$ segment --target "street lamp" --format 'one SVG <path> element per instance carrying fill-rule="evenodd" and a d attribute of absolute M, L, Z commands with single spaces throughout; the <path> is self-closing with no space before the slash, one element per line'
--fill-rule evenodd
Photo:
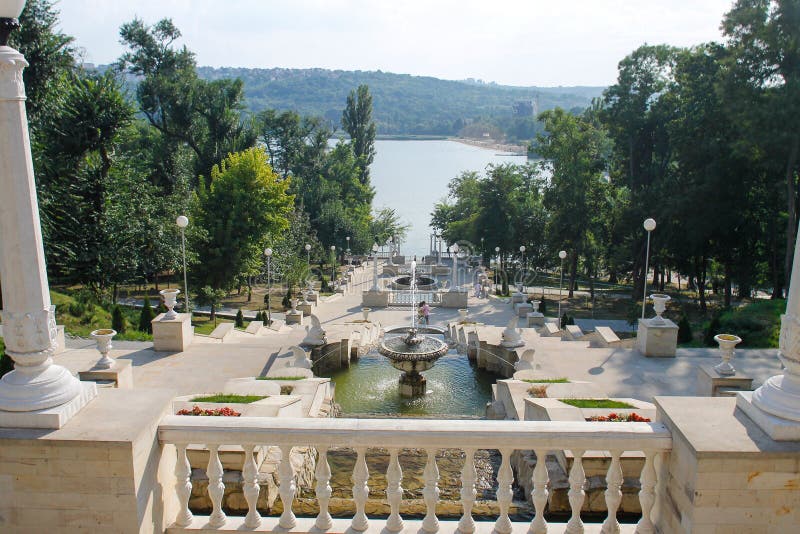
<path fill-rule="evenodd" d="M 459 249 L 458 244 L 453 244 L 450 248 L 450 250 L 453 254 L 453 265 L 452 269 L 453 281 L 453 286 L 452 291 L 458 291 L 458 276 L 457 257 Z"/>
<path fill-rule="evenodd" d="M 525 282 L 524 280 L 526 267 L 525 264 L 525 255 L 526 247 L 523 245 L 519 247 L 519 250 L 521 254 L 521 263 L 522 277 L 522 281 L 523 293 L 524 291 Z"/>
<path fill-rule="evenodd" d="M 271 257 L 274 251 L 270 248 L 265 248 L 264 253 L 267 259 L 267 264 L 268 286 L 266 297 L 267 316 L 268 324 L 271 324 L 271 305 L 270 301 L 271 287 Z"/>
<path fill-rule="evenodd" d="M 346 256 L 348 268 L 348 273 L 351 262 L 350 251 L 351 253 L 350 246 L 350 236 L 347 236 L 346 239 L 347 244 L 346 251 Z"/>
<path fill-rule="evenodd" d="M 656 220 L 649 218 L 644 221 L 643 226 L 647 233 L 647 240 L 645 264 L 645 269 L 643 275 L 643 292 L 642 313 L 641 318 L 645 319 L 645 310 L 647 290 L 647 279 L 649 267 L 650 234 L 656 227 Z"/>
<path fill-rule="evenodd" d="M 186 258 L 185 249 L 185 228 L 189 225 L 189 220 L 186 216 L 182 215 L 177 217 L 176 222 L 177 226 L 180 228 L 181 236 L 182 259 L 183 263 L 184 290 L 185 298 L 185 303 L 186 313 L 190 313 L 189 304 L 189 296 L 187 280 Z"/>
<path fill-rule="evenodd" d="M 558 255 L 561 261 L 560 264 L 560 276 L 559 297 L 558 310 L 558 314 L 559 326 L 561 319 L 561 302 L 562 298 L 563 278 L 563 266 L 564 260 L 567 256 L 567 251 L 561 250 Z"/>
<path fill-rule="evenodd" d="M 373 255 L 373 275 L 374 281 L 373 286 L 371 291 L 376 292 L 380 291 L 378 283 L 378 259 L 377 254 L 380 247 L 377 243 L 374 243 L 372 247 Z"/>
<path fill-rule="evenodd" d="M 483 264 L 484 246 L 484 237 L 481 237 L 481 248 L 480 252 L 481 260 L 481 267 Z"/>
<path fill-rule="evenodd" d="M 304 247 L 307 253 L 307 266 L 310 271 L 310 251 L 312 247 L 310 244 L 306 244 L 305 247 Z"/>
<path fill-rule="evenodd" d="M 336 248 L 335 245 L 331 245 L 330 250 L 331 250 L 332 262 L 332 279 L 331 277 L 332 284 L 335 284 L 336 278 L 335 272 L 336 267 L 336 263 L 335 252 Z"/>
<path fill-rule="evenodd" d="M 497 294 L 497 290 L 498 280 L 500 275 L 500 271 L 502 267 L 501 263 L 500 254 L 500 246 L 495 247 L 496 259 L 495 282 L 495 294 Z"/>

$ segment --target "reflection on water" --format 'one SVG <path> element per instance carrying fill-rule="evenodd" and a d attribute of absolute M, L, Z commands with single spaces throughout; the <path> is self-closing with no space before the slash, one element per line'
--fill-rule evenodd
<path fill-rule="evenodd" d="M 336 383 L 336 401 L 341 407 L 344 416 L 351 414 L 449 415 L 484 416 L 486 403 L 491 400 L 491 387 L 497 376 L 479 369 L 464 356 L 452 350 L 440 358 L 433 368 L 423 373 L 427 380 L 427 395 L 411 399 L 400 397 L 398 383 L 401 372 L 393 368 L 385 357 L 373 351 L 351 363 L 351 367 L 327 374 Z"/>

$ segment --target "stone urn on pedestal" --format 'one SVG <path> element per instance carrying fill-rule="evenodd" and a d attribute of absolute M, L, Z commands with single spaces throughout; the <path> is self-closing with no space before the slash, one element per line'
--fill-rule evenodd
<path fill-rule="evenodd" d="M 288 301 L 290 302 L 291 309 L 289 313 L 293 315 L 297 315 L 299 312 L 296 308 L 298 304 L 298 299 L 294 298 L 292 298 Z"/>
<path fill-rule="evenodd" d="M 112 338 L 118 333 L 112 329 L 99 329 L 91 332 L 91 336 L 96 342 L 98 351 L 100 352 L 102 356 L 100 360 L 95 364 L 95 368 L 105 369 L 109 369 L 113 366 L 114 362 L 108 355 L 112 347 Z"/>
<path fill-rule="evenodd" d="M 653 324 L 665 324 L 665 321 L 662 315 L 666 309 L 666 303 L 672 298 L 668 295 L 664 294 L 653 294 L 649 296 L 653 302 L 656 315 L 656 317 L 652 319 Z"/>
<path fill-rule="evenodd" d="M 372 310 L 371 308 L 367 307 L 362 307 L 361 310 L 364 322 L 369 322 L 369 315 Z"/>
<path fill-rule="evenodd" d="M 162 297 L 165 306 L 168 310 L 165 314 L 162 320 L 173 320 L 177 318 L 178 314 L 174 310 L 174 308 L 177 303 L 177 297 L 180 292 L 180 289 L 164 289 L 159 292 Z"/>
<path fill-rule="evenodd" d="M 734 355 L 736 345 L 743 341 L 740 337 L 730 334 L 719 334 L 714 337 L 714 339 L 718 344 L 722 362 L 714 367 L 714 369 L 719 375 L 726 376 L 731 376 L 736 374 L 736 371 L 731 362 Z"/>

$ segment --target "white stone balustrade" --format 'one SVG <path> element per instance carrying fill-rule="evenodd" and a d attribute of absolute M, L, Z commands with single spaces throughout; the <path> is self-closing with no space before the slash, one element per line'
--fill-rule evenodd
<path fill-rule="evenodd" d="M 643 451 L 646 457 L 639 494 L 643 515 L 634 531 L 641 534 L 654 532 L 654 507 L 657 490 L 661 492 L 656 466 L 661 466 L 660 455 L 671 450 L 673 438 L 661 423 L 560 422 L 528 421 L 449 421 L 447 425 L 431 420 L 221 418 L 194 418 L 167 415 L 158 427 L 161 444 L 175 444 L 178 456 L 175 471 L 178 508 L 170 533 L 211 527 L 217 530 L 258 529 L 265 532 L 276 529 L 300 531 L 347 528 L 340 520 L 332 520 L 328 508 L 331 492 L 327 450 L 332 447 L 349 447 L 355 449 L 357 458 L 351 478 L 356 512 L 348 528 L 357 532 L 385 528 L 392 533 L 404 530 L 404 522 L 399 512 L 402 499 L 402 469 L 397 457 L 401 448 L 424 448 L 427 453 L 423 492 L 427 512 L 419 528 L 428 533 L 458 530 L 465 534 L 492 529 L 499 534 L 507 534 L 518 529 L 508 516 L 514 478 L 509 459 L 515 450 L 534 450 L 538 460 L 533 475 L 535 518 L 527 527 L 531 534 L 548 533 L 545 515 L 548 493 L 548 474 L 544 460 L 551 451 L 569 449 L 576 455 L 569 476 L 569 500 L 573 513 L 568 523 L 550 532 L 584 533 L 580 512 L 585 499 L 584 488 L 586 481 L 581 459 L 584 450 L 609 450 L 612 461 L 606 477 L 608 485 L 605 496 L 610 514 L 602 526 L 602 532 L 621 532 L 614 513 L 620 505 L 622 476 L 619 458 L 624 451 Z M 257 490 L 252 455 L 248 454 L 242 467 L 245 494 L 249 509 L 246 518 L 226 517 L 222 509 L 224 487 L 217 449 L 224 445 L 241 445 L 248 451 L 257 445 L 279 446 L 282 452 L 279 493 L 284 504 L 283 514 L 268 526 L 256 510 Z M 461 448 L 466 454 L 460 495 L 464 512 L 459 522 L 440 522 L 436 516 L 439 476 L 435 453 L 444 448 Z M 316 491 L 320 507 L 319 514 L 313 523 L 300 523 L 290 508 L 296 493 L 293 468 L 289 456 L 292 446 L 315 446 L 319 454 L 316 472 Z M 498 449 L 502 456 L 498 477 L 497 501 L 500 513 L 494 525 L 476 522 L 471 513 L 476 498 L 474 452 L 479 449 Z M 204 443 L 209 449 L 209 494 L 213 507 L 212 516 L 193 516 L 189 509 L 189 473 L 186 451 L 186 443 Z M 365 510 L 369 492 L 366 453 L 369 448 L 383 448 L 390 443 L 386 493 L 392 514 L 384 521 L 368 520 Z"/>

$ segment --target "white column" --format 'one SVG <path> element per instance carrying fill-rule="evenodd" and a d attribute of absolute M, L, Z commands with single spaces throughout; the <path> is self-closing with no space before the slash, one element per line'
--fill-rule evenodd
<path fill-rule="evenodd" d="M 800 232 L 798 232 L 795 248 L 793 265 L 785 315 L 781 315 L 781 327 L 778 356 L 785 367 L 784 373 L 767 379 L 752 395 L 752 404 L 769 414 L 791 421 L 800 422 Z M 800 426 L 792 425 L 790 439 L 800 439 Z M 768 430 L 769 434 L 775 439 L 775 433 Z"/>
<path fill-rule="evenodd" d="M 0 381 L 0 410 L 14 412 L 28 412 L 56 407 L 78 399 L 85 390 L 77 379 L 65 369 L 52 363 L 57 333 L 53 308 L 50 301 L 26 115 L 23 70 L 28 64 L 19 52 L 7 46 L 0 46 L 0 277 L 4 307 L 2 314 L 6 351 L 15 363 L 15 371 L 7 374 Z M 0 416 L 0 426 L 41 426 L 32 422 L 19 422 L 17 418 Z M 80 408 L 72 406 L 67 417 Z M 53 426 L 51 417 L 49 423 L 43 423 L 44 428 Z M 56 424 L 60 426 L 65 421 L 59 417 Z"/>

